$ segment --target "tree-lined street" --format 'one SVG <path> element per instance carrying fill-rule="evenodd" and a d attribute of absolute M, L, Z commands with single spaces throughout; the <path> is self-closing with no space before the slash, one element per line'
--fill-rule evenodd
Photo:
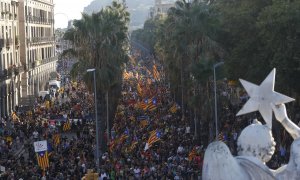
<path fill-rule="evenodd" d="M 108 6 L 90 15 L 83 13 L 81 20 L 74 20 L 73 27 L 65 31 L 64 38 L 70 44 L 59 56 L 59 61 L 53 84 L 49 84 L 46 95 L 35 97 L 33 106 L 24 108 L 18 107 L 7 117 L 3 117 L 0 122 L 0 179 L 82 179 L 201 179 L 205 148 L 214 140 L 224 141 L 233 155 L 237 155 L 237 139 L 243 129 L 255 119 L 265 123 L 258 112 L 236 117 L 237 113 L 250 97 L 238 82 L 239 77 L 260 84 L 270 69 L 277 68 L 276 90 L 297 99 L 299 95 L 298 79 L 299 75 L 300 9 L 300 1 L 270 0 L 265 1 L 253 0 L 229 1 L 224 0 L 204 2 L 199 0 L 179 0 L 169 9 L 167 14 L 146 20 L 143 28 L 129 33 L 130 15 L 124 3 L 113 2 Z M 275 169 L 288 162 L 290 145 L 292 140 L 278 122 L 273 122 L 272 130 L 277 144 L 273 158 L 267 163 L 268 167 Z M 298 124 L 300 119 L 300 110 L 298 101 L 289 104 L 289 116 Z M 46 144 L 45 149 L 37 151 L 37 142 Z"/>

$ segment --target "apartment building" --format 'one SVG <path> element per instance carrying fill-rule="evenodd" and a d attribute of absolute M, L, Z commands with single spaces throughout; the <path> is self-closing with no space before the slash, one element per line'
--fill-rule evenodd
<path fill-rule="evenodd" d="M 23 71 L 23 67 L 20 61 L 20 50 L 19 27 L 19 13 L 18 15 L 19 2 L 16 0 L 0 0 L 0 62 L 0 114 L 5 114 L 14 108 L 18 103 L 20 95 L 20 90 L 21 78 Z"/>
<path fill-rule="evenodd" d="M 0 73 L 0 119 L 5 115 L 9 115 L 16 105 L 19 105 L 22 99 L 28 97 L 33 97 L 38 94 L 39 91 L 44 89 L 50 73 L 56 70 L 56 65 L 57 59 L 55 51 L 54 24 L 54 7 L 53 0 L 0 0 Z"/>
<path fill-rule="evenodd" d="M 21 85 L 22 89 L 21 96 L 24 98 L 29 97 L 33 97 L 38 94 L 39 90 L 44 90 L 45 86 L 51 72 L 55 71 L 56 67 L 57 57 L 55 51 L 54 21 L 54 7 L 53 0 L 19 0 L 20 4 L 19 12 L 20 16 L 19 20 L 20 32 L 20 40 L 22 43 L 20 47 L 20 60 L 24 67 L 25 71 L 22 75 Z"/>

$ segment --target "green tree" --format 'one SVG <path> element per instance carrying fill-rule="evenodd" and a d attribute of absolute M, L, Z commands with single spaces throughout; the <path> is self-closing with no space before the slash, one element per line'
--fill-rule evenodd
<path fill-rule="evenodd" d="M 91 68 L 95 68 L 97 87 L 98 116 L 100 120 L 100 130 L 99 134 L 101 141 L 101 149 L 103 152 L 106 146 L 103 140 L 106 120 L 107 115 L 106 110 L 106 103 L 109 104 L 109 116 L 111 120 L 116 109 L 121 92 L 122 74 L 124 66 L 128 59 L 127 53 L 128 51 L 128 32 L 129 14 L 124 6 L 114 1 L 112 5 L 100 10 L 99 12 L 91 15 L 83 14 L 82 19 L 74 21 L 74 29 L 70 30 L 65 34 L 65 38 L 74 42 L 74 48 L 65 52 L 70 52 L 75 55 L 78 61 L 74 66 L 72 71 L 73 75 L 82 74 L 88 86 L 92 89 L 93 76 L 92 73 L 86 73 L 86 69 Z M 107 102 L 105 97 L 108 93 L 108 102 Z M 110 126 L 112 123 L 110 120 Z"/>
<path fill-rule="evenodd" d="M 189 2 L 183 0 L 177 1 L 175 7 L 170 9 L 166 19 L 160 28 L 158 35 L 158 41 L 156 45 L 156 52 L 164 65 L 168 79 L 171 83 L 172 91 L 176 94 L 177 100 L 181 101 L 182 109 L 182 113 L 184 116 L 186 110 L 189 111 L 194 112 L 194 117 L 195 125 L 199 122 L 198 117 L 202 117 L 207 120 L 212 119 L 210 108 L 210 83 L 209 79 L 212 75 L 211 70 L 213 62 L 220 59 L 222 55 L 222 49 L 215 40 L 218 27 L 218 22 L 211 10 L 210 6 L 205 2 L 194 0 L 196 1 Z M 206 108 L 198 108 L 202 106 Z M 204 99 L 204 94 L 206 95 Z"/>
<path fill-rule="evenodd" d="M 276 0 L 269 6 L 264 9 L 259 15 L 258 20 L 256 24 L 259 30 L 259 38 L 261 39 L 263 48 L 262 49 L 265 59 L 270 62 L 270 67 L 277 67 L 277 74 L 276 83 L 278 88 L 284 91 L 291 93 L 291 91 L 298 94 L 300 87 L 299 83 L 297 83 L 300 77 L 300 69 L 299 71 L 300 63 L 300 5 L 300 1 L 294 1 Z"/>

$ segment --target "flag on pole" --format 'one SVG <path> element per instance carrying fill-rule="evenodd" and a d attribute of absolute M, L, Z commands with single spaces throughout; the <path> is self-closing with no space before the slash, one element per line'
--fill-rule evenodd
<path fill-rule="evenodd" d="M 41 169 L 46 170 L 47 167 L 48 169 L 49 165 L 49 161 L 48 152 L 46 151 L 41 151 L 36 153 L 38 164 L 39 165 Z"/>
<path fill-rule="evenodd" d="M 63 127 L 63 131 L 67 131 L 71 130 L 71 125 L 69 120 L 68 120 L 64 123 Z"/>

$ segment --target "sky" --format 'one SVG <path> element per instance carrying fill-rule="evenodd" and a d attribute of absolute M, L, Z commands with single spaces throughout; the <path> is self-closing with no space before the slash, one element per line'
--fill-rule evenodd
<path fill-rule="evenodd" d="M 80 19 L 81 17 L 81 13 L 85 7 L 91 3 L 93 1 L 91 0 L 54 0 L 55 8 L 55 28 L 66 28 L 68 23 L 68 20 L 76 19 Z"/>

